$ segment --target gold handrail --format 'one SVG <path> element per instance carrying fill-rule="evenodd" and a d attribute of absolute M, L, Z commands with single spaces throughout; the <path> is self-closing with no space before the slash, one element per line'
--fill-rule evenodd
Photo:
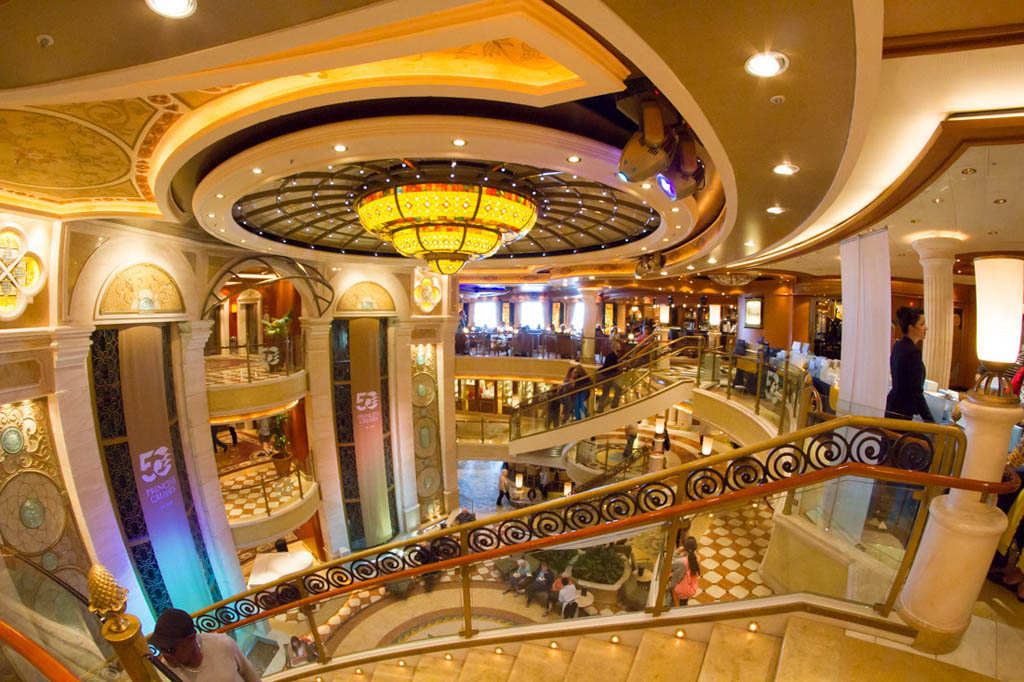
<path fill-rule="evenodd" d="M 635 489 L 643 491 L 645 487 L 674 490 L 679 499 L 685 499 L 684 485 L 689 475 L 723 467 L 731 463 L 748 464 L 754 455 L 768 451 L 767 460 L 773 457 L 792 457 L 798 443 L 824 449 L 841 442 L 835 438 L 816 438 L 844 428 L 864 428 L 861 432 L 877 436 L 882 429 L 906 434 L 925 433 L 941 437 L 943 442 L 932 452 L 929 473 L 958 476 L 966 444 L 966 437 L 959 428 L 920 422 L 848 415 L 828 422 L 811 426 L 759 443 L 581 493 L 551 500 L 447 529 L 441 529 L 413 538 L 396 541 L 346 555 L 320 565 L 286 575 L 270 583 L 230 596 L 194 613 L 192 617 L 197 618 L 258 593 L 272 591 L 283 586 L 290 590 L 309 575 L 385 555 L 391 552 L 444 539 L 455 542 L 460 533 L 469 533 L 487 526 L 500 526 L 546 512 L 568 507 L 599 498 L 608 499 Z M 848 440 L 847 447 L 853 448 L 859 435 Z M 953 442 L 954 448 L 945 447 L 948 442 Z M 354 584 L 366 584 L 363 580 Z"/>

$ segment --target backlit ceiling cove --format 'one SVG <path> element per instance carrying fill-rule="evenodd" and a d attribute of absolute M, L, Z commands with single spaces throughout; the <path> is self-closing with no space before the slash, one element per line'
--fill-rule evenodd
<path fill-rule="evenodd" d="M 628 243 L 656 231 L 661 223 L 660 215 L 643 200 L 607 185 L 568 173 L 523 165 L 481 160 L 391 159 L 334 165 L 318 171 L 306 171 L 270 181 L 234 202 L 231 213 L 235 222 L 256 236 L 285 244 L 336 253 L 400 258 L 402 254 L 390 240 L 365 229 L 358 212 L 361 201 L 400 186 L 434 184 L 479 186 L 524 197 L 536 204 L 536 223 L 521 238 L 500 244 L 491 258 L 498 259 L 561 255 L 596 251 Z"/>

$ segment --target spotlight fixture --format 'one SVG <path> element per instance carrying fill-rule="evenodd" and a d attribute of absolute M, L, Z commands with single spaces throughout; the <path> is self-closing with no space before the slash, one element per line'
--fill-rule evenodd
<path fill-rule="evenodd" d="M 642 189 L 649 189 L 653 186 L 649 183 L 646 182 L 641 184 Z"/>
<path fill-rule="evenodd" d="M 610 643 L 617 644 L 621 642 L 620 637 L 617 635 L 612 635 L 610 639 Z"/>
<path fill-rule="evenodd" d="M 685 638 L 686 634 L 684 629 L 680 629 L 675 632 L 675 637 L 680 639 Z"/>
<path fill-rule="evenodd" d="M 458 147 L 462 147 L 466 145 L 466 140 L 465 140 L 461 138 L 456 138 L 451 141 L 451 142 L 454 146 Z"/>
<path fill-rule="evenodd" d="M 400 667 L 404 667 L 407 665 L 406 664 L 405 660 L 401 659 L 396 663 Z"/>
<path fill-rule="evenodd" d="M 794 175 L 799 171 L 799 167 L 793 164 L 787 162 L 785 163 L 781 163 L 773 167 L 773 171 L 775 174 L 787 176 Z"/>
<path fill-rule="evenodd" d="M 552 641 L 549 643 L 549 647 L 552 649 L 557 649 L 559 645 L 558 644 L 556 641 Z"/>
<path fill-rule="evenodd" d="M 167 18 L 176 19 L 180 19 L 185 18 L 193 14 L 197 8 L 197 0 L 145 0 L 148 7 L 156 13 Z"/>
<path fill-rule="evenodd" d="M 503 648 L 501 647 L 497 647 L 494 649 L 494 653 L 498 655 L 504 654 L 503 653 Z"/>
<path fill-rule="evenodd" d="M 965 167 L 967 168 L 964 168 L 959 172 L 963 175 L 971 175 L 976 173 L 977 172 L 975 168 L 969 167 Z"/>
<path fill-rule="evenodd" d="M 993 201 L 994 204 L 1000 205 L 1005 204 L 1007 200 L 1004 198 L 998 198 Z"/>
<path fill-rule="evenodd" d="M 745 70 L 752 75 L 759 77 L 768 78 L 776 76 L 787 70 L 789 65 L 789 59 L 782 53 L 770 51 L 766 51 L 752 56 L 745 62 Z"/>
<path fill-rule="evenodd" d="M 759 628 L 758 623 L 754 621 L 751 621 L 748 625 L 747 627 L 748 631 L 753 632 L 757 632 Z"/>
<path fill-rule="evenodd" d="M 444 655 L 444 659 L 447 661 L 449 661 L 453 660 L 453 657 L 451 653 L 445 653 Z"/>
<path fill-rule="evenodd" d="M 662 191 L 670 200 L 674 201 L 677 197 L 674 184 L 665 174 L 660 173 L 655 176 L 659 187 Z"/>

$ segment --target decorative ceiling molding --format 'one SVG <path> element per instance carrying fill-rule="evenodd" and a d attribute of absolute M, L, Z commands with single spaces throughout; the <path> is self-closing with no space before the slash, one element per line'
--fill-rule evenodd
<path fill-rule="evenodd" d="M 988 26 L 957 30 L 933 32 L 910 35 L 884 37 L 883 41 L 882 54 L 883 59 L 924 55 L 965 50 L 991 48 L 1024 43 L 1024 22 L 1004 25 Z"/>
<path fill-rule="evenodd" d="M 821 235 L 802 242 L 790 249 L 744 262 L 743 267 L 753 267 L 760 264 L 775 262 L 813 252 L 880 223 L 910 201 L 933 182 L 953 164 L 966 149 L 975 146 L 1024 143 L 1024 113 L 989 116 L 980 111 L 975 119 L 961 113 L 962 118 L 948 118 L 941 122 L 919 154 L 900 176 L 864 208 Z"/>
<path fill-rule="evenodd" d="M 753 273 L 713 273 L 708 275 L 713 282 L 721 286 L 734 287 L 743 287 L 756 279 L 757 275 Z"/>

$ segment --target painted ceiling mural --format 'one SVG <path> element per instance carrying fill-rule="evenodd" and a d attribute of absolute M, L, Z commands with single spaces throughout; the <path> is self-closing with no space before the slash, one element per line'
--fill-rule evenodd
<path fill-rule="evenodd" d="M 149 182 L 152 157 L 159 143 L 176 124 L 189 122 L 191 115 L 232 92 L 242 97 L 256 96 L 266 104 L 279 97 L 328 88 L 338 91 L 389 82 L 436 82 L 457 80 L 487 87 L 540 93 L 576 87 L 581 80 L 571 70 L 519 39 L 511 37 L 352 66 L 264 81 L 127 99 L 65 104 L 0 107 L 0 203 L 62 215 L 158 213 Z M 218 117 L 228 112 L 211 109 L 203 114 Z"/>

